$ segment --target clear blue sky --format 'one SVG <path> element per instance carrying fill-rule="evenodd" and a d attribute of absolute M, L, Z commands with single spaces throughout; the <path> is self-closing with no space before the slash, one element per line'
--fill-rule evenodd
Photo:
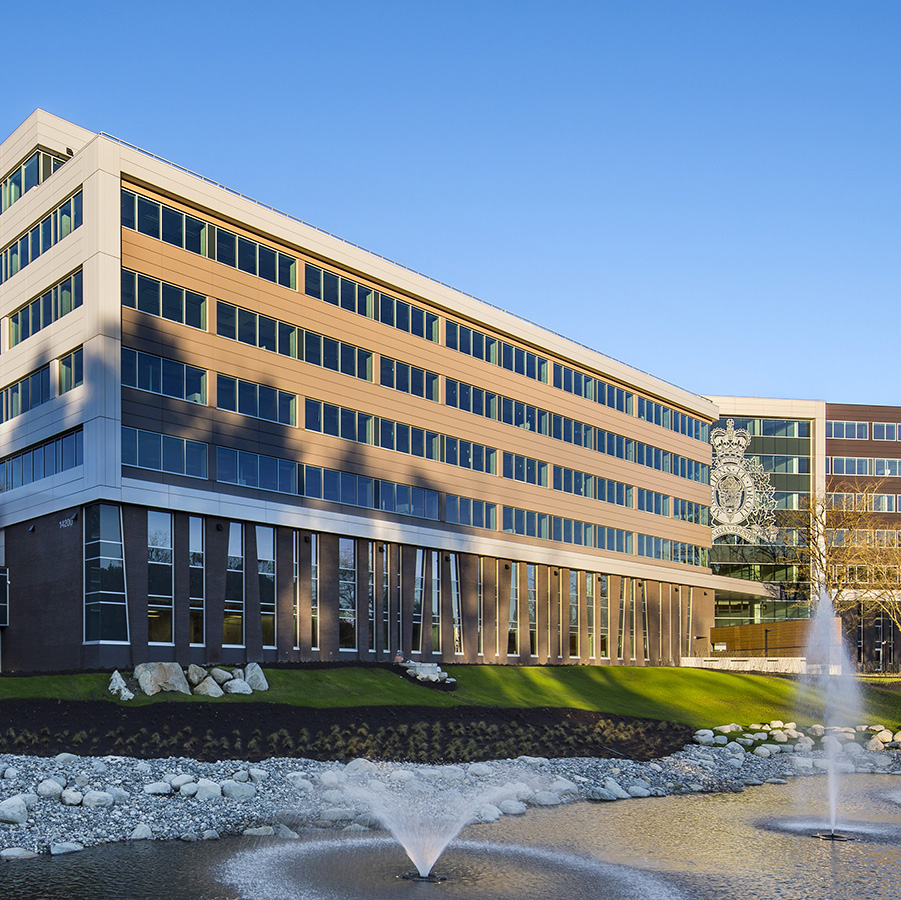
<path fill-rule="evenodd" d="M 0 132 L 6 136 L 38 105 L 92 130 L 109 132 L 346 238 L 697 393 L 815 398 L 844 402 L 901 404 L 901 189 L 901 2 L 685 2 L 393 2 L 60 3 L 52 0 L 5 17 Z"/>

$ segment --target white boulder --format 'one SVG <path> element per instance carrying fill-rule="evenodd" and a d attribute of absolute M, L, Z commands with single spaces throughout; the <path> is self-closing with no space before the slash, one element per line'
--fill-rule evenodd
<path fill-rule="evenodd" d="M 148 695 L 154 695 L 162 691 L 191 694 L 190 686 L 179 663 L 169 662 L 153 662 L 139 664 L 135 669 L 134 673 L 142 690 Z"/>

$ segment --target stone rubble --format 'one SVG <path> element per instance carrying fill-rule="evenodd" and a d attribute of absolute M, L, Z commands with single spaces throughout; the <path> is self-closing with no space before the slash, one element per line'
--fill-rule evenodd
<path fill-rule="evenodd" d="M 191 663 L 185 671 L 175 662 L 151 662 L 137 665 L 132 676 L 132 686 L 151 696 L 162 691 L 178 692 L 215 698 L 222 697 L 227 693 L 248 694 L 269 689 L 268 681 L 259 664 L 254 662 L 248 663 L 245 668 L 235 668 L 232 672 L 217 666 L 208 671 L 200 666 Z M 133 699 L 135 695 L 120 672 L 116 670 L 112 674 L 108 690 L 124 702 Z"/>
<path fill-rule="evenodd" d="M 486 796 L 474 807 L 473 822 L 492 822 L 505 815 L 522 815 L 530 807 L 550 807 L 579 800 L 610 802 L 697 792 L 737 792 L 762 783 L 785 784 L 791 778 L 824 774 L 827 764 L 824 742 L 836 741 L 840 772 L 901 774 L 901 754 L 895 752 L 896 735 L 879 726 L 835 730 L 818 726 L 799 730 L 794 723 L 771 723 L 744 728 L 734 725 L 698 730 L 693 744 L 670 756 L 650 762 L 603 758 L 525 758 L 458 765 L 434 766 L 354 760 L 347 764 L 280 757 L 251 764 L 240 761 L 201 762 L 184 758 L 143 760 L 114 756 L 95 758 L 63 753 L 52 758 L 0 755 L 0 860 L 26 858 L 35 853 L 71 853 L 92 845 L 129 840 L 210 840 L 225 835 L 249 834 L 276 839 L 295 839 L 304 829 L 371 829 L 381 827 L 361 797 L 395 792 L 451 789 Z M 868 749 L 875 740 L 880 749 Z"/>

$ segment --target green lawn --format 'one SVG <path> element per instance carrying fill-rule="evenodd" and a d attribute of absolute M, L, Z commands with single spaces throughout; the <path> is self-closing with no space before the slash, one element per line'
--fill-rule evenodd
<path fill-rule="evenodd" d="M 743 724 L 774 719 L 807 723 L 821 719 L 820 698 L 800 694 L 796 683 L 788 679 L 690 669 L 615 667 L 537 667 L 447 666 L 449 673 L 458 679 L 458 691 L 447 694 L 422 687 L 387 669 L 347 667 L 330 669 L 300 670 L 268 669 L 271 691 L 215 701 L 172 694 L 136 698 L 132 705 L 162 702 L 270 702 L 321 708 L 388 705 L 534 707 L 565 707 L 679 722 L 698 727 L 736 722 Z M 75 700 L 113 700 L 106 689 L 110 677 L 101 673 L 67 676 L 0 677 L 0 698 L 59 698 Z M 895 728 L 901 723 L 901 694 L 866 682 L 861 684 L 866 710 L 861 719 Z"/>

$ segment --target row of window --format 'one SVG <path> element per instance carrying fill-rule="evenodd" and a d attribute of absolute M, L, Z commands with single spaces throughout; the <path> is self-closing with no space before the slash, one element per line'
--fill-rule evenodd
<path fill-rule="evenodd" d="M 655 401 L 638 397 L 638 418 L 678 433 L 706 443 L 709 439 L 709 428 L 708 424 L 686 414 L 670 408 Z"/>
<path fill-rule="evenodd" d="M 637 555 L 644 557 L 690 565 L 707 567 L 709 553 L 707 548 L 653 536 L 638 534 L 636 536 Z"/>
<path fill-rule="evenodd" d="M 502 530 L 507 533 L 539 538 L 552 541 L 608 550 L 619 553 L 632 554 L 633 536 L 631 532 L 524 509 L 503 506 Z"/>
<path fill-rule="evenodd" d="M 634 396 L 631 392 L 616 387 L 591 376 L 583 374 L 560 364 L 554 363 L 553 386 L 557 388 L 603 405 L 629 415 L 633 414 L 633 406 Z"/>
<path fill-rule="evenodd" d="M 0 390 L 0 423 L 4 423 L 49 401 L 54 395 L 51 384 L 50 363 L 10 385 Z M 80 347 L 59 359 L 57 394 L 62 394 L 83 384 L 83 349 Z"/>
<path fill-rule="evenodd" d="M 440 402 L 439 387 L 439 377 L 436 373 L 383 356 L 380 360 L 380 384 L 402 392 L 435 402 Z"/>
<path fill-rule="evenodd" d="M 158 317 L 164 318 L 202 330 L 206 329 L 207 297 L 151 277 L 123 268 L 121 274 L 121 305 Z"/>
<path fill-rule="evenodd" d="M 207 467 L 208 445 L 202 442 L 193 441 L 149 431 L 122 426 L 122 464 L 135 467 L 204 479 L 207 478 Z"/>
<path fill-rule="evenodd" d="M 503 455 L 503 467 L 502 474 L 504 478 L 510 479 L 538 486 L 547 487 L 548 481 L 547 475 L 548 463 L 505 451 Z"/>
<path fill-rule="evenodd" d="M 805 438 L 810 437 L 810 420 L 800 420 L 764 419 L 732 417 L 736 430 L 741 429 L 747 430 L 751 436 Z M 721 420 L 715 424 L 719 427 L 726 428 L 727 420 Z"/>
<path fill-rule="evenodd" d="M 272 248 L 185 214 L 178 210 L 127 190 L 121 191 L 121 222 L 122 226 L 197 254 L 204 256 L 245 272 L 295 290 L 297 259 Z"/>
<path fill-rule="evenodd" d="M 446 498 L 445 521 L 449 523 L 492 530 L 497 530 L 497 513 L 495 504 L 476 499 L 447 494 Z"/>
<path fill-rule="evenodd" d="M 217 446 L 217 481 L 232 484 L 281 492 L 355 506 L 429 519 L 438 520 L 438 492 L 403 484 L 398 484 L 352 473 L 306 465 L 292 461 Z"/>
<path fill-rule="evenodd" d="M 834 509 L 843 510 L 867 510 L 873 512 L 892 513 L 901 508 L 901 495 L 897 495 L 897 505 L 895 494 L 871 494 L 832 492 L 828 496 L 829 506 Z"/>
<path fill-rule="evenodd" d="M 553 489 L 625 507 L 632 508 L 633 487 L 617 481 L 555 465 L 553 469 Z"/>
<path fill-rule="evenodd" d="M 445 342 L 447 347 L 473 357 L 496 365 L 516 373 L 544 383 L 548 383 L 548 360 L 531 352 L 514 346 L 476 330 L 447 320 Z"/>
<path fill-rule="evenodd" d="M 64 164 L 65 160 L 45 151 L 35 150 L 27 159 L 13 170 L 0 184 L 0 213 L 4 212 L 32 188 L 46 181 L 58 168 Z"/>
<path fill-rule="evenodd" d="M 670 515 L 670 497 L 648 489 L 637 488 L 637 502 L 636 507 L 640 510 L 667 517 Z"/>
<path fill-rule="evenodd" d="M 217 407 L 261 419 L 291 426 L 296 425 L 296 414 L 297 396 L 290 392 L 224 375 L 217 374 Z"/>
<path fill-rule="evenodd" d="M 0 460 L 0 490 L 11 490 L 82 465 L 83 461 L 83 433 L 81 427 L 72 431 L 31 447 Z"/>
<path fill-rule="evenodd" d="M 710 479 L 708 465 L 589 425 L 452 379 L 445 378 L 445 401 L 449 406 L 569 443 L 675 475 L 689 480 L 705 483 Z"/>
<path fill-rule="evenodd" d="M 854 422 L 830 420 L 826 424 L 826 438 L 834 438 L 864 440 L 868 440 L 870 423 L 872 427 L 872 440 L 886 440 L 890 441 L 901 440 L 901 426 L 897 423 L 873 422 Z"/>
<path fill-rule="evenodd" d="M 827 473 L 835 475 L 872 475 L 884 477 L 901 477 L 901 459 L 877 458 L 867 458 L 827 457 Z"/>
<path fill-rule="evenodd" d="M 216 447 L 217 482 L 227 483 L 434 520 L 439 520 L 438 492 L 346 472 L 306 465 L 289 460 L 221 447 Z M 505 532 L 631 554 L 633 538 L 631 532 L 511 507 L 503 507 L 503 528 Z M 207 445 L 142 430 L 122 427 L 123 464 L 205 478 Z M 449 523 L 496 529 L 496 506 L 481 501 L 449 495 L 445 516 Z M 683 548 L 676 542 L 667 542 L 668 546 Z M 680 563 L 686 559 L 671 557 Z M 706 561 L 691 564 L 706 565 Z"/>
<path fill-rule="evenodd" d="M 158 394 L 201 404 L 206 404 L 206 370 L 143 352 L 121 347 L 121 376 L 123 385 Z"/>
<path fill-rule="evenodd" d="M 18 309 L 10 316 L 10 346 L 13 347 L 82 305 L 83 301 L 83 278 L 82 271 L 78 270 L 41 295 Z"/>
<path fill-rule="evenodd" d="M 80 189 L 76 194 L 62 203 L 40 222 L 5 248 L 0 255 L 0 285 L 31 263 L 82 224 L 82 193 Z"/>
<path fill-rule="evenodd" d="M 867 440 L 869 431 L 867 422 L 828 420 L 826 423 L 826 438 L 845 439 Z"/>
<path fill-rule="evenodd" d="M 392 297 L 318 267 L 305 264 L 305 294 L 347 310 L 433 342 L 439 343 L 439 317 L 407 302 Z"/>
<path fill-rule="evenodd" d="M 216 326 L 218 335 L 280 354 L 372 382 L 372 352 L 332 338 L 263 316 L 222 301 L 217 301 Z"/>
<path fill-rule="evenodd" d="M 673 498 L 673 518 L 684 521 L 705 526 L 709 525 L 709 507 L 698 503 L 678 498 Z"/>
<path fill-rule="evenodd" d="M 308 430 L 404 453 L 490 474 L 496 474 L 496 450 L 482 445 L 331 404 L 308 398 L 305 402 L 305 426 Z"/>
<path fill-rule="evenodd" d="M 296 259 L 129 191 L 122 189 L 122 222 L 123 226 L 294 289 L 296 285 Z M 305 264 L 304 289 L 308 295 L 434 342 L 439 341 L 439 318 L 435 314 L 310 264 Z M 548 363 L 545 358 L 449 320 L 446 325 L 446 345 L 451 348 L 542 382 L 548 383 Z M 633 393 L 555 363 L 553 386 L 632 415 L 634 397 Z M 707 424 L 662 405 L 640 398 L 639 417 L 706 442 Z M 271 337 L 250 336 L 250 319 L 242 330 L 238 322 L 236 339 L 291 356 L 297 356 L 298 338 L 282 331 L 294 327 L 269 319 Z M 411 388 L 410 393 L 437 400 L 437 375 L 424 373 L 427 380 L 432 375 L 433 385 L 426 384 L 421 392 Z M 419 377 L 411 370 L 411 380 Z"/>

